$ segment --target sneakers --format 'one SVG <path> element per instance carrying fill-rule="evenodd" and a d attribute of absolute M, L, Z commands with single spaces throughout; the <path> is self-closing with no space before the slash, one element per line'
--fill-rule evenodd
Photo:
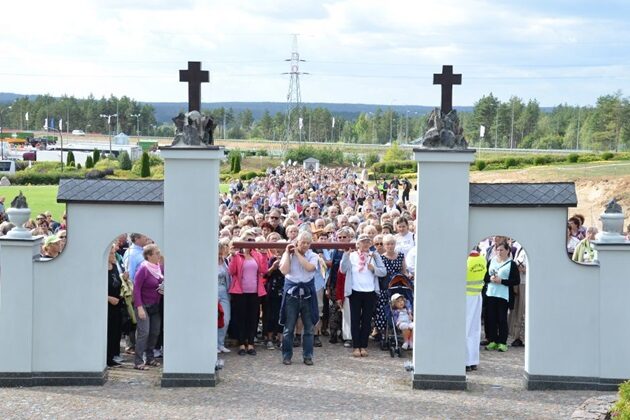
<path fill-rule="evenodd" d="M 485 350 L 496 350 L 498 348 L 498 344 L 494 342 L 490 342 L 485 348 L 487 349 Z"/>
<path fill-rule="evenodd" d="M 508 350 L 508 346 L 505 344 L 498 344 L 497 346 L 497 350 L 501 352 L 507 352 Z"/>
<path fill-rule="evenodd" d="M 523 344 L 522 340 L 517 338 L 511 344 L 512 347 L 524 347 L 524 342 Z"/>
<path fill-rule="evenodd" d="M 230 353 L 231 351 L 227 348 L 225 346 L 222 346 L 218 347 L 218 352 L 223 353 Z"/>
<path fill-rule="evenodd" d="M 292 363 L 291 359 L 287 358 L 283 359 L 283 364 L 286 365 L 291 365 Z"/>
<path fill-rule="evenodd" d="M 312 366 L 313 364 L 313 362 L 311 358 L 305 358 L 304 360 L 304 364 L 308 366 Z"/>
<path fill-rule="evenodd" d="M 121 363 L 123 362 L 123 358 L 120 356 L 114 356 L 112 360 L 117 363 Z"/>
<path fill-rule="evenodd" d="M 346 348 L 351 348 L 352 346 L 352 342 L 349 340 L 345 340 L 343 346 Z"/>
<path fill-rule="evenodd" d="M 163 354 L 162 350 L 160 349 L 155 349 L 154 348 L 153 353 L 154 358 L 161 358 Z"/>
<path fill-rule="evenodd" d="M 271 340 L 268 340 L 266 343 L 266 348 L 269 350 L 274 350 L 275 348 L 275 346 Z"/>
<path fill-rule="evenodd" d="M 409 345 L 408 342 L 404 342 L 402 345 L 402 349 L 404 350 L 408 350 L 409 349 Z"/>
<path fill-rule="evenodd" d="M 313 343 L 314 347 L 322 347 L 322 343 L 320 338 L 317 334 L 316 336 L 315 334 Z"/>

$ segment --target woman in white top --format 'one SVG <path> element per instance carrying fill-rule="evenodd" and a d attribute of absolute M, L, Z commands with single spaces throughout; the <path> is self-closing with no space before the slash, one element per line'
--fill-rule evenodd
<path fill-rule="evenodd" d="M 407 219 L 403 217 L 399 217 L 395 222 L 395 227 L 398 233 L 395 235 L 396 241 L 396 245 L 395 249 L 396 253 L 402 252 L 406 256 L 411 248 L 415 247 L 415 238 L 413 233 L 409 231 L 409 223 Z"/>
<path fill-rule="evenodd" d="M 340 265 L 340 271 L 346 275 L 344 291 L 344 296 L 349 297 L 351 317 L 351 328 L 353 351 L 353 357 L 368 357 L 367 348 L 371 325 L 371 320 L 380 288 L 378 278 L 386 275 L 386 269 L 379 254 L 375 252 L 370 252 L 371 241 L 368 235 L 362 233 L 357 240 L 357 250 L 344 252 Z"/>

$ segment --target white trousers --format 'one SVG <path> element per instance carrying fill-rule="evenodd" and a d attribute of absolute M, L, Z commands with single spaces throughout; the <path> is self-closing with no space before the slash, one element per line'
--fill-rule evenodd
<path fill-rule="evenodd" d="M 481 334 L 481 318 L 482 300 L 481 293 L 475 296 L 467 295 L 466 298 L 466 366 L 478 365 L 479 363 L 480 340 Z"/>
<path fill-rule="evenodd" d="M 351 322 L 350 307 L 349 298 L 345 296 L 344 300 L 342 314 L 342 336 L 343 340 L 352 340 L 351 329 Z"/>

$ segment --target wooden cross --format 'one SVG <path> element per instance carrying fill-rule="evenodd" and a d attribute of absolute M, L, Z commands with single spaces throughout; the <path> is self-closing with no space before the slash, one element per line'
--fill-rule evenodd
<path fill-rule="evenodd" d="M 180 78 L 180 82 L 188 82 L 188 111 L 201 111 L 201 83 L 209 82 L 209 71 L 201 71 L 201 62 L 188 61 L 188 70 L 179 70 Z"/>
<path fill-rule="evenodd" d="M 462 74 L 453 74 L 453 65 L 443 65 L 442 74 L 434 74 L 433 84 L 437 84 L 441 85 L 441 112 L 444 114 L 448 114 L 452 109 L 452 85 L 461 85 L 462 81 Z"/>

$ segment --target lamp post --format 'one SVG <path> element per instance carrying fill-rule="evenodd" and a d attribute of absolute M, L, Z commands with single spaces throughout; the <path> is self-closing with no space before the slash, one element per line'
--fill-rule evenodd
<path fill-rule="evenodd" d="M 100 117 L 108 119 L 107 120 L 108 127 L 109 133 L 109 156 L 112 156 L 112 143 L 111 122 L 111 117 L 116 117 L 118 122 L 118 114 L 100 114 Z"/>
<path fill-rule="evenodd" d="M 12 105 L 0 110 L 0 155 L 2 160 L 4 160 L 4 146 L 3 127 L 3 123 L 2 116 L 5 111 L 12 109 Z"/>
<path fill-rule="evenodd" d="M 130 114 L 130 117 L 136 118 L 137 126 L 137 134 L 138 140 L 140 136 L 139 129 L 139 119 L 141 115 L 142 114 L 138 113 L 136 114 Z"/>

